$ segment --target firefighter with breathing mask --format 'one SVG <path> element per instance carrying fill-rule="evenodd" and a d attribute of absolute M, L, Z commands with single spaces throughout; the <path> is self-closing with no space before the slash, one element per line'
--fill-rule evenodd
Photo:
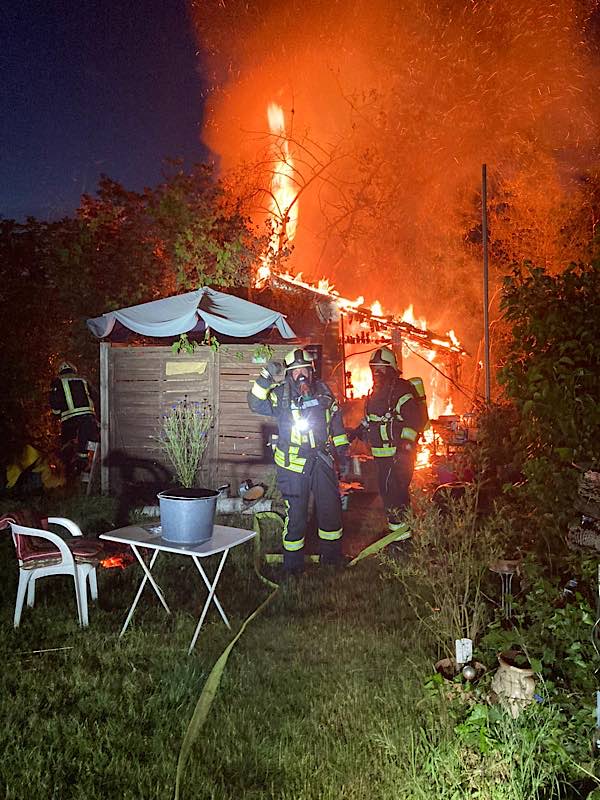
<path fill-rule="evenodd" d="M 397 533 L 396 542 L 407 542 L 411 536 L 411 531 L 403 516 L 410 505 L 409 488 L 414 469 L 416 447 L 419 436 L 427 422 L 427 411 L 423 384 L 420 378 L 406 380 L 401 377 L 393 351 L 383 346 L 374 352 L 369 363 L 373 378 L 373 388 L 366 400 L 364 417 L 359 425 L 349 433 L 350 440 L 358 438 L 367 443 L 375 460 L 377 470 L 379 491 L 385 510 L 390 533 Z M 404 546 L 393 545 L 401 551 Z"/>
<path fill-rule="evenodd" d="M 284 569 L 288 574 L 298 574 L 303 570 L 305 533 L 308 519 L 309 499 L 313 495 L 320 543 L 321 564 L 342 564 L 341 540 L 343 531 L 341 503 L 334 451 L 341 477 L 348 474 L 348 441 L 339 407 L 329 387 L 316 378 L 312 356 L 307 351 L 298 348 L 285 355 L 284 363 L 271 362 L 264 367 L 248 393 L 248 405 L 254 413 L 275 417 L 278 424 L 278 436 L 274 451 L 277 474 L 277 483 L 286 504 L 287 512 L 283 533 Z"/>
<path fill-rule="evenodd" d="M 93 398 L 93 390 L 86 379 L 78 376 L 76 367 L 66 361 L 59 366 L 58 376 L 52 382 L 49 395 L 49 403 L 53 414 L 61 420 L 61 457 L 68 475 L 70 472 L 81 473 L 88 465 L 88 443 L 97 443 L 99 439 L 98 426 Z"/>

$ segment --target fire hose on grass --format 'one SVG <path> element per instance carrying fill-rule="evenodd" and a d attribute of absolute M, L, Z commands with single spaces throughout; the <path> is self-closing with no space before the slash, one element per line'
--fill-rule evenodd
<path fill-rule="evenodd" d="M 247 627 L 272 601 L 280 588 L 278 584 L 261 574 L 261 520 L 271 519 L 277 521 L 283 528 L 284 522 L 283 518 L 275 512 L 259 512 L 254 515 L 254 530 L 256 534 L 254 541 L 254 569 L 259 579 L 272 590 L 268 596 L 242 624 L 239 631 L 229 643 L 216 661 L 207 678 L 189 723 L 181 746 L 177 766 L 174 800 L 179 800 L 184 771 L 193 745 L 206 721 L 217 692 L 230 655 L 234 647 L 245 631 Z M 346 566 L 351 567 L 367 557 L 375 554 L 397 539 L 398 531 L 385 536 L 363 549 Z"/>

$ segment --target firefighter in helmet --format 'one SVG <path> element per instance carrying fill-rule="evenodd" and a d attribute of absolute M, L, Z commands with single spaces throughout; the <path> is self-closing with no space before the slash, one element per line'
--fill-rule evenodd
<path fill-rule="evenodd" d="M 278 486 L 286 503 L 287 513 L 283 532 L 284 568 L 287 573 L 300 573 L 304 565 L 304 545 L 310 495 L 313 495 L 319 536 L 321 563 L 336 565 L 342 562 L 341 542 L 343 530 L 341 504 L 336 467 L 336 460 L 342 477 L 348 473 L 347 449 L 349 444 L 339 407 L 329 387 L 316 378 L 312 356 L 307 351 L 297 348 L 285 355 L 284 363 L 271 362 L 264 367 L 248 393 L 248 405 L 254 413 L 275 417 L 278 424 L 278 434 L 274 452 Z"/>
<path fill-rule="evenodd" d="M 72 472 L 81 473 L 88 465 L 88 442 L 97 443 L 99 439 L 98 424 L 96 419 L 92 388 L 86 379 L 78 376 L 76 367 L 68 362 L 64 362 L 59 366 L 58 375 L 52 382 L 49 395 L 49 403 L 53 414 L 61 420 L 61 459 L 64 463 L 67 474 Z"/>
<path fill-rule="evenodd" d="M 364 419 L 349 435 L 351 440 L 358 438 L 368 443 L 376 464 L 379 490 L 385 510 L 390 533 L 397 533 L 396 542 L 410 540 L 411 530 L 404 518 L 404 512 L 409 508 L 409 488 L 414 469 L 416 444 L 426 422 L 426 405 L 423 391 L 421 396 L 413 383 L 401 377 L 393 351 L 385 346 L 374 352 L 369 361 L 373 379 L 373 389 L 366 399 Z M 422 389 L 422 381 L 416 380 Z"/>

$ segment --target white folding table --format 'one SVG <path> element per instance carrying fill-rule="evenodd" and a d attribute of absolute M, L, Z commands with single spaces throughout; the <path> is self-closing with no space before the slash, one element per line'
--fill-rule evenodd
<path fill-rule="evenodd" d="M 256 535 L 255 531 L 224 526 L 215 525 L 211 539 L 197 545 L 185 545 L 163 539 L 160 533 L 160 526 L 130 526 L 102 534 L 99 538 L 107 541 L 116 542 L 130 546 L 143 570 L 144 575 L 119 636 L 124 634 L 132 618 L 145 586 L 149 582 L 167 613 L 171 613 L 162 592 L 151 573 L 160 552 L 191 557 L 199 572 L 208 591 L 208 596 L 205 602 L 187 654 L 192 652 L 211 602 L 214 603 L 227 627 L 231 628 L 229 622 L 216 594 L 216 588 L 228 554 L 231 549 L 252 539 Z M 216 554 L 222 554 L 212 583 L 205 572 L 200 560 Z M 140 553 L 141 548 L 155 551 L 148 565 Z"/>

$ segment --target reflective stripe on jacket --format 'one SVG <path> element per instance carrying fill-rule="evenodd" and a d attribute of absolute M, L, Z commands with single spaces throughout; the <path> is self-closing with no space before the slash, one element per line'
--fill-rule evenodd
<path fill-rule="evenodd" d="M 418 439 L 421 421 L 421 414 L 414 388 L 410 382 L 399 377 L 390 384 L 375 390 L 368 396 L 365 405 L 365 416 L 357 433 L 360 438 L 367 441 L 374 457 L 390 457 L 395 455 L 400 445 L 415 445 Z"/>
<path fill-rule="evenodd" d="M 248 403 L 251 410 L 259 414 L 275 417 L 278 423 L 278 438 L 274 453 L 275 463 L 279 466 L 297 473 L 304 473 L 307 463 L 317 457 L 319 452 L 325 455 L 328 446 L 338 448 L 344 455 L 349 444 L 343 423 L 341 411 L 328 386 L 317 380 L 313 387 L 314 396 L 304 398 L 296 394 L 291 383 L 272 384 L 267 377 L 261 375 L 254 382 L 248 395 Z"/>
<path fill-rule="evenodd" d="M 95 414 L 95 409 L 88 383 L 85 379 L 74 376 L 56 378 L 52 383 L 50 395 L 50 405 L 53 413 L 60 416 L 60 421 L 64 422 L 69 419 L 86 414 Z"/>

